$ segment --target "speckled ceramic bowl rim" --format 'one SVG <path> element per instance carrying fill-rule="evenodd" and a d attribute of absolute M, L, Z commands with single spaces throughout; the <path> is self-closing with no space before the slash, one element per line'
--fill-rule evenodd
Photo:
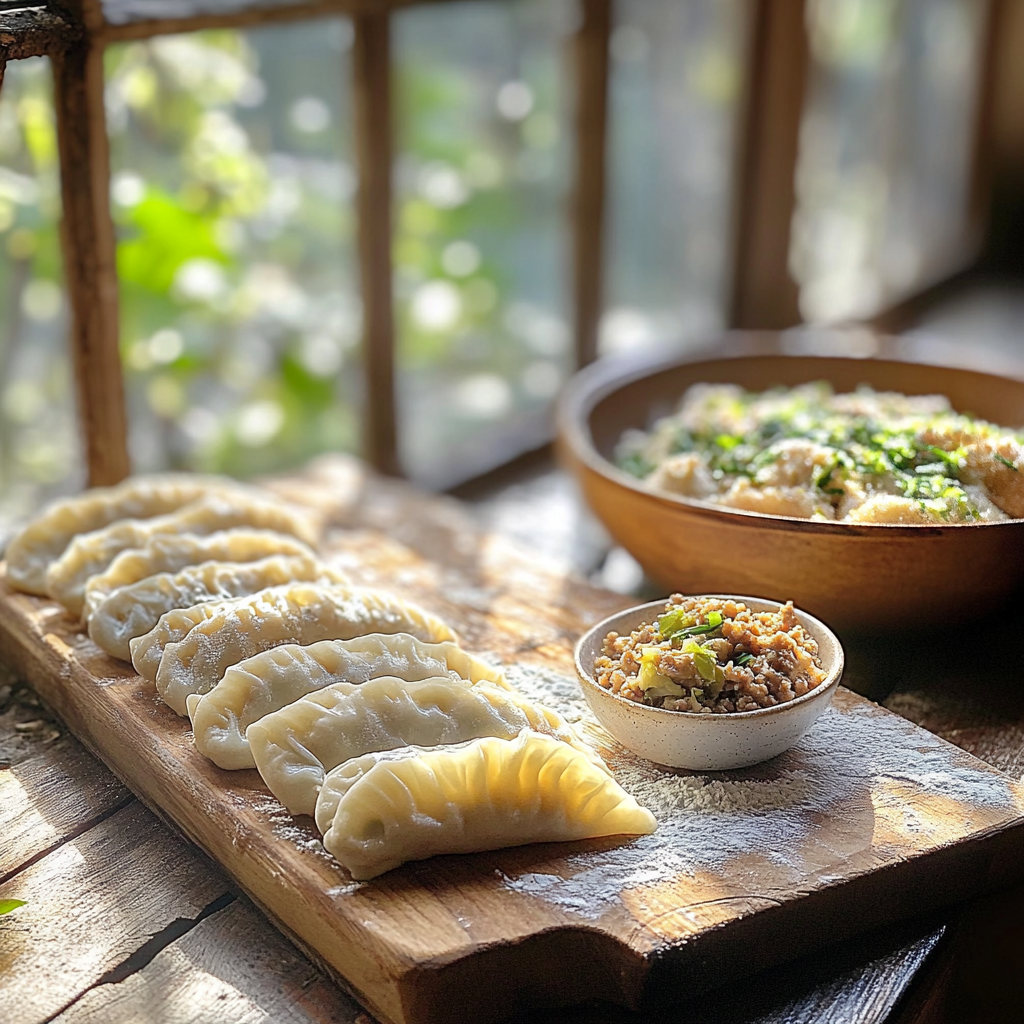
<path fill-rule="evenodd" d="M 562 392 L 556 415 L 560 439 L 586 467 L 598 475 L 648 501 L 689 510 L 693 513 L 712 518 L 744 519 L 771 529 L 881 537 L 887 532 L 912 534 L 943 533 L 980 529 L 1020 529 L 1024 518 L 964 523 L 856 523 L 815 520 L 729 507 L 652 488 L 625 472 L 599 452 L 593 438 L 590 418 L 598 405 L 619 390 L 638 381 L 684 366 L 696 366 L 706 362 L 741 361 L 749 357 L 789 358 L 787 353 L 753 347 L 748 351 L 723 351 L 708 347 L 693 352 L 682 358 L 659 359 L 622 357 L 595 362 L 574 374 Z M 1002 379 L 993 374 L 934 365 L 932 369 L 948 370 L 996 380 Z M 870 360 L 879 363 L 908 364 L 903 360 L 877 355 Z M 841 355 L 812 353 L 821 361 L 850 359 Z"/>
<path fill-rule="evenodd" d="M 665 606 L 667 598 L 624 609 L 600 621 L 581 636 L 574 649 L 574 665 L 579 680 L 603 697 L 628 707 L 635 713 L 645 714 L 649 713 L 685 723 L 702 723 L 701 727 L 715 727 L 715 723 L 734 723 L 740 720 L 751 721 L 784 714 L 798 706 L 817 700 L 837 687 L 843 674 L 845 659 L 843 648 L 835 633 L 817 618 L 798 608 L 794 609 L 802 625 L 810 626 L 831 639 L 835 647 L 835 657 L 823 681 L 803 695 L 781 704 L 749 711 L 714 714 L 698 714 L 670 710 L 649 706 L 618 695 L 598 684 L 592 674 L 582 665 L 581 654 L 584 645 L 595 635 L 603 636 L 621 622 L 634 620 L 631 629 L 642 623 L 646 614 L 651 612 L 651 622 Z M 780 602 L 758 597 L 727 594 L 699 594 L 683 596 L 742 602 L 753 612 L 780 608 Z"/>

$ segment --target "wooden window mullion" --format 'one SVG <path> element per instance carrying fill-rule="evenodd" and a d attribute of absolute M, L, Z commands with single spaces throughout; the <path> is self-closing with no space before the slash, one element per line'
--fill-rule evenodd
<path fill-rule="evenodd" d="M 357 215 L 358 254 L 363 312 L 363 352 L 365 379 L 363 430 L 363 453 L 368 462 L 382 473 L 397 474 L 399 470 L 395 400 L 395 338 L 392 283 L 391 230 L 392 126 L 390 67 L 390 23 L 386 11 L 353 15 L 353 91 L 356 153 L 358 170 Z"/>
<path fill-rule="evenodd" d="M 123 377 L 119 351 L 119 317 L 115 235 L 109 204 L 109 152 L 104 109 L 103 51 L 87 37 L 53 58 L 56 115 L 63 204 L 62 237 L 66 283 L 71 312 L 71 348 L 89 485 L 109 485 L 122 479 L 130 473 Z"/>
<path fill-rule="evenodd" d="M 755 0 L 750 6 L 752 20 L 735 190 L 730 325 L 738 328 L 781 329 L 801 322 L 798 287 L 789 268 L 790 236 L 796 200 L 795 185 L 801 119 L 810 59 L 804 0 Z"/>
<path fill-rule="evenodd" d="M 585 366 L 597 357 L 599 325 L 602 309 L 608 102 L 609 44 L 612 17 L 611 0 L 583 0 L 581 7 L 582 19 L 574 40 L 573 70 L 576 89 L 575 143 L 576 153 L 572 200 L 573 309 L 575 324 L 575 343 L 577 366 Z"/>

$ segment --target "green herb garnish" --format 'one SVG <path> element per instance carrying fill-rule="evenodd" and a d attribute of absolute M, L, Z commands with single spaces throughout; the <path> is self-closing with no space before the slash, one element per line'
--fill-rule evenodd
<path fill-rule="evenodd" d="M 740 667 L 748 665 L 753 660 L 753 655 L 748 652 L 744 652 L 733 658 L 733 664 Z"/>
<path fill-rule="evenodd" d="M 618 461 L 620 468 L 625 472 L 639 479 L 642 479 L 650 475 L 654 470 L 656 466 L 642 455 L 638 453 L 623 455 Z"/>
<path fill-rule="evenodd" d="M 644 648 L 641 656 L 638 677 L 638 684 L 646 699 L 652 700 L 668 696 L 677 697 L 685 695 L 681 685 L 657 671 L 655 663 L 659 653 L 659 649 L 655 647 Z"/>
<path fill-rule="evenodd" d="M 690 626 L 694 625 L 694 619 L 680 607 L 676 607 L 660 616 L 658 622 L 659 632 L 665 637 Z"/>
<path fill-rule="evenodd" d="M 5 899 L 0 901 L 0 915 L 6 914 L 22 906 L 26 905 L 26 901 L 15 899 Z"/>
<path fill-rule="evenodd" d="M 711 612 L 708 616 L 707 622 L 702 624 L 692 624 L 676 630 L 671 633 L 668 638 L 674 642 L 690 637 L 708 634 L 720 628 L 723 622 L 723 616 L 717 612 Z"/>
<path fill-rule="evenodd" d="M 718 665 L 716 657 L 712 651 L 702 646 L 696 640 L 688 639 L 684 643 L 682 649 L 683 653 L 688 653 L 693 656 L 696 669 L 701 678 L 708 682 L 724 682 L 724 669 Z"/>
<path fill-rule="evenodd" d="M 1015 464 L 998 453 L 994 453 L 995 458 L 1004 465 L 1015 472 L 1019 472 L 1019 471 Z"/>

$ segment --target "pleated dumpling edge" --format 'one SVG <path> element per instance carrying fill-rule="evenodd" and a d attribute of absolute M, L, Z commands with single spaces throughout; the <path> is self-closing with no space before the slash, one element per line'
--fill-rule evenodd
<path fill-rule="evenodd" d="M 384 755 L 366 755 L 329 772 L 318 801 L 334 801 L 333 815 L 317 814 L 319 821 L 331 820 L 324 834 L 324 847 L 358 880 L 373 878 L 406 862 L 440 854 L 477 852 L 537 842 L 568 841 L 609 836 L 650 834 L 658 827 L 653 815 L 577 749 L 550 737 L 525 730 L 512 740 L 489 737 L 454 746 L 391 751 Z"/>

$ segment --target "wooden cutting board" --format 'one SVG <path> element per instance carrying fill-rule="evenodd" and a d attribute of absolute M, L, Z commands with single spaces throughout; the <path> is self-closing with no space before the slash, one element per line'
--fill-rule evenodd
<path fill-rule="evenodd" d="M 577 720 L 606 756 L 623 785 L 654 810 L 661 825 L 649 838 L 531 846 L 411 864 L 368 882 L 353 883 L 324 851 L 310 819 L 292 819 L 268 793 L 255 772 L 223 772 L 194 752 L 189 729 L 130 668 L 100 653 L 55 604 L 13 592 L 0 580 L 0 655 L 17 666 L 69 725 L 145 802 L 213 856 L 289 935 L 340 978 L 373 1013 L 396 1024 L 496 1020 L 525 1008 L 600 999 L 632 1006 L 705 989 L 866 929 L 1009 883 L 1024 874 L 1024 786 L 901 718 L 845 690 L 795 749 L 760 767 L 711 775 L 666 771 L 622 751 L 590 717 L 571 675 L 572 642 L 587 625 L 627 602 L 564 577 L 498 539 L 476 533 L 453 505 L 366 478 L 351 463 L 332 463 L 281 488 L 318 505 L 347 530 L 333 534 L 329 550 L 360 583 L 389 586 L 448 618 L 469 648 L 505 662 L 510 681 Z"/>

